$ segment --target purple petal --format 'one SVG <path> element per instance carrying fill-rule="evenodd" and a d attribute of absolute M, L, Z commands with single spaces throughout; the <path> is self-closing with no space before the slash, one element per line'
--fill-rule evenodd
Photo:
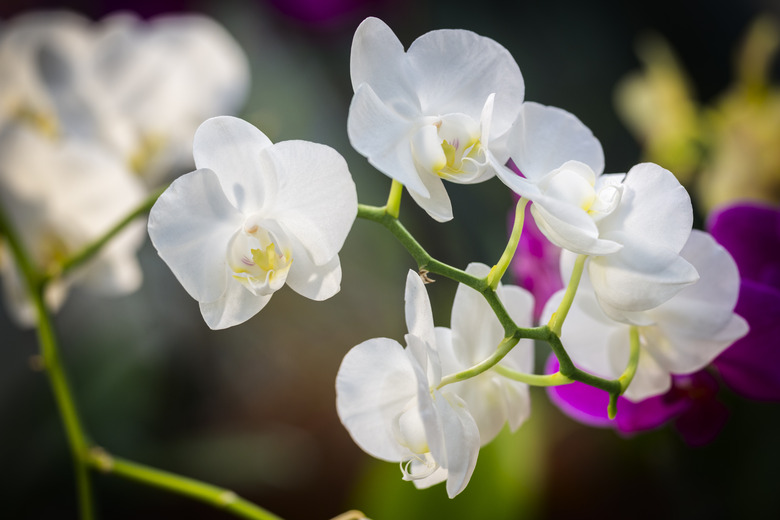
<path fill-rule="evenodd" d="M 672 419 L 677 419 L 675 424 L 684 440 L 691 445 L 702 445 L 714 439 L 720 431 L 728 415 L 728 411 L 716 398 L 718 387 L 717 381 L 707 372 L 702 371 L 690 375 L 674 377 L 672 389 L 665 394 L 637 402 L 630 401 L 622 397 L 618 399 L 617 414 L 614 421 L 610 421 L 607 416 L 608 392 L 577 382 L 547 389 L 551 401 L 570 417 L 586 425 L 601 427 L 612 427 L 625 435 L 658 428 Z M 557 359 L 552 354 L 548 359 L 545 369 L 546 373 L 555 373 L 559 367 Z"/>
<path fill-rule="evenodd" d="M 761 283 L 780 290 L 780 237 L 780 209 L 766 206 L 744 204 L 732 206 L 712 214 L 708 221 L 708 228 L 717 241 L 729 251 L 738 265 L 741 278 Z"/>
<path fill-rule="evenodd" d="M 749 398 L 761 400 L 780 400 L 780 323 L 780 290 L 748 280 L 743 280 L 735 312 L 748 321 L 751 329 L 746 336 L 736 342 L 720 355 L 714 362 L 726 384 L 737 392 Z"/>

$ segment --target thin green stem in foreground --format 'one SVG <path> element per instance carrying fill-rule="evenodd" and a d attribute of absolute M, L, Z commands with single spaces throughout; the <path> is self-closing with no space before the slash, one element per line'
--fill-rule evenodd
<path fill-rule="evenodd" d="M 163 186 L 154 191 L 140 204 L 125 217 L 111 228 L 103 235 L 64 261 L 51 272 L 47 273 L 44 283 L 58 276 L 64 275 L 76 268 L 82 265 L 92 258 L 112 239 L 129 225 L 133 221 L 137 218 L 148 212 L 168 186 Z"/>
<path fill-rule="evenodd" d="M 495 290 L 511 262 L 515 254 L 520 239 L 524 224 L 525 209 L 529 201 L 523 197 L 519 199 L 516 206 L 514 222 L 511 234 L 506 247 L 500 259 L 491 269 L 487 277 L 487 282 L 490 287 Z"/>
<path fill-rule="evenodd" d="M 281 520 L 281 518 L 240 497 L 232 491 L 195 480 L 123 459 L 111 456 L 100 448 L 93 448 L 90 452 L 88 459 L 89 463 L 96 469 L 104 473 L 118 476 L 200 501 L 239 517 L 255 520 Z"/>
<path fill-rule="evenodd" d="M 563 299 L 559 305 L 558 309 L 554 312 L 550 320 L 549 327 L 556 335 L 560 337 L 562 327 L 577 291 L 584 267 L 587 256 L 582 254 L 577 256 L 570 280 L 564 295 Z"/>
<path fill-rule="evenodd" d="M 38 341 L 45 368 L 65 430 L 73 460 L 81 520 L 91 520 L 95 517 L 90 476 L 85 460 L 89 444 L 81 422 L 59 354 L 58 344 L 51 317 L 44 300 L 45 282 L 37 271 L 22 242 L 4 211 L 0 207 L 0 232 L 5 238 L 21 274 L 32 304 L 35 308 L 38 317 L 37 326 Z"/>

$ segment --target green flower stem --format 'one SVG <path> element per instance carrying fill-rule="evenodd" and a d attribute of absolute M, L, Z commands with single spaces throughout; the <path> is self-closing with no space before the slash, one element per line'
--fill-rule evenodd
<path fill-rule="evenodd" d="M 630 354 L 627 366 L 623 373 L 619 378 L 621 385 L 621 393 L 625 391 L 633 380 L 637 370 L 640 353 L 640 348 L 639 329 L 635 326 L 631 326 L 629 331 L 630 343 Z"/>
<path fill-rule="evenodd" d="M 403 186 L 398 180 L 393 180 L 385 209 L 385 212 L 392 217 L 398 219 L 400 212 L 400 206 L 403 190 Z"/>
<path fill-rule="evenodd" d="M 168 186 L 166 185 L 155 190 L 136 208 L 99 238 L 86 246 L 81 250 L 64 261 L 58 266 L 46 275 L 43 281 L 44 284 L 56 277 L 64 275 L 85 263 L 97 254 L 107 243 L 124 229 L 133 221 L 137 218 L 148 212 L 160 196 Z"/>
<path fill-rule="evenodd" d="M 73 457 L 81 520 L 93 520 L 95 516 L 90 467 L 148 485 L 190 497 L 244 518 L 259 520 L 281 520 L 277 516 L 239 497 L 233 492 L 191 479 L 124 460 L 111 457 L 103 450 L 94 446 L 87 435 L 80 419 L 77 408 L 62 362 L 50 312 L 46 307 L 44 296 L 46 284 L 52 279 L 53 273 L 43 276 L 37 271 L 10 221 L 0 206 L 0 236 L 6 240 L 25 283 L 30 297 L 38 315 L 38 337 L 45 368 L 51 385 Z M 112 238 L 137 217 L 149 210 L 164 189 L 155 192 L 141 205 L 102 237 L 62 264 L 59 275 L 90 259 Z"/>
<path fill-rule="evenodd" d="M 563 298 L 558 308 L 551 318 L 549 325 L 551 330 L 558 336 L 560 336 L 563 324 L 574 299 L 580 281 L 587 255 L 578 255 L 574 267 L 571 277 Z"/>
<path fill-rule="evenodd" d="M 442 275 L 469 286 L 482 293 L 487 286 L 485 279 L 476 277 L 432 258 L 400 222 L 399 220 L 386 212 L 386 208 L 358 204 L 358 218 L 374 221 L 386 227 L 407 250 L 417 263 L 419 269 Z"/>
<path fill-rule="evenodd" d="M 553 374 L 541 375 L 522 373 L 511 369 L 503 365 L 498 365 L 493 369 L 501 375 L 510 379 L 524 383 L 533 386 L 544 387 L 565 385 L 573 382 L 573 380 L 565 376 L 559 372 Z"/>
<path fill-rule="evenodd" d="M 424 269 L 447 277 L 472 288 L 481 293 L 494 312 L 505 332 L 505 337 L 491 356 L 470 368 L 444 377 L 438 387 L 465 380 L 480 374 L 494 367 L 501 372 L 504 368 L 495 366 L 523 338 L 546 341 L 559 361 L 559 375 L 551 379 L 558 379 L 562 385 L 565 379 L 581 382 L 606 391 L 610 394 L 610 417 L 614 418 L 616 398 L 623 392 L 629 381 L 629 369 L 624 373 L 625 379 L 607 380 L 588 373 L 576 367 L 560 341 L 560 330 L 571 306 L 579 284 L 587 255 L 579 255 L 563 300 L 550 321 L 550 325 L 532 328 L 522 328 L 517 325 L 505 309 L 496 292 L 488 283 L 487 278 L 478 278 L 463 271 L 433 259 L 396 218 L 388 214 L 384 207 L 377 207 L 358 204 L 358 218 L 374 221 L 386 227 L 407 250 L 417 263 L 420 270 Z M 539 382 L 549 382 L 545 376 L 536 376 Z"/>
<path fill-rule="evenodd" d="M 521 338 L 513 337 L 504 338 L 492 355 L 486 359 L 472 367 L 466 370 L 443 377 L 437 387 L 439 389 L 446 385 L 466 380 L 474 377 L 488 370 L 493 367 L 515 347 Z"/>
<path fill-rule="evenodd" d="M 89 453 L 88 462 L 94 468 L 104 473 L 118 476 L 173 493 L 185 496 L 205 503 L 241 518 L 256 520 L 281 520 L 281 518 L 240 497 L 232 491 L 178 475 L 112 456 L 100 448 L 93 448 Z"/>
<path fill-rule="evenodd" d="M 497 264 L 493 266 L 487 277 L 487 282 L 490 287 L 495 290 L 514 256 L 520 239 L 524 223 L 525 209 L 529 201 L 524 197 L 519 199 L 516 206 L 514 222 L 512 231 L 506 247 L 502 255 Z"/>
<path fill-rule="evenodd" d="M 44 300 L 45 283 L 36 270 L 21 241 L 2 208 L 0 208 L 0 232 L 5 238 L 26 285 L 28 294 L 38 314 L 37 332 L 41 355 L 44 361 L 44 365 L 65 430 L 73 459 L 80 515 L 81 520 L 91 520 L 95 518 L 92 488 L 89 472 L 85 462 L 89 443 L 80 419 L 60 356 L 56 337 L 51 317 Z"/>

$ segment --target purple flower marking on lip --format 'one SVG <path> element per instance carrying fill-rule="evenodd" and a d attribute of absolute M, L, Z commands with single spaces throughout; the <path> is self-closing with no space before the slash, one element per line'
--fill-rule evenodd
<path fill-rule="evenodd" d="M 245 256 L 242 256 L 241 260 L 243 264 L 244 264 L 251 267 L 252 266 L 256 265 L 255 264 L 252 260 Z"/>

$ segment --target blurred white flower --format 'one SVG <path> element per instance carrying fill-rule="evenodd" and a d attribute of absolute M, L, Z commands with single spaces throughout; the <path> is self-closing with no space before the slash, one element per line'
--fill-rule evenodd
<path fill-rule="evenodd" d="M 451 319 L 451 329 L 440 327 L 435 329 L 439 355 L 444 375 L 455 373 L 471 368 L 491 356 L 504 338 L 504 330 L 495 314 L 481 294 L 466 285 L 459 284 L 453 304 Z M 513 432 L 528 418 L 530 411 L 528 385 L 503 377 L 491 369 L 477 376 L 448 386 L 447 390 L 455 393 L 464 400 L 479 429 L 481 446 L 493 440 L 507 422 Z M 496 292 L 510 316 L 519 327 L 532 327 L 533 297 L 527 290 L 514 286 L 499 285 Z M 533 341 L 524 338 L 503 358 L 500 364 L 522 373 L 533 373 Z M 478 277 L 486 277 L 491 268 L 483 264 L 473 263 L 468 265 L 466 272 Z"/>
<path fill-rule="evenodd" d="M 153 181 L 170 173 L 172 166 L 191 168 L 191 144 L 196 130 L 203 121 L 211 117 L 236 113 L 244 103 L 249 89 L 250 76 L 247 58 L 235 40 L 216 21 L 201 15 L 189 14 L 161 16 L 146 22 L 129 13 L 107 17 L 97 26 L 93 67 L 97 82 L 106 93 L 115 115 L 124 119 L 130 132 L 119 145 L 135 170 Z"/>
<path fill-rule="evenodd" d="M 630 351 L 629 328 L 633 325 L 638 326 L 640 342 L 640 355 L 636 374 L 625 395 L 629 400 L 638 401 L 664 393 L 671 387 L 671 374 L 689 374 L 702 369 L 724 350 L 748 331 L 747 322 L 733 312 L 738 298 L 740 280 L 736 264 L 727 251 L 708 234 L 694 229 L 680 255 L 698 270 L 701 277 L 697 283 L 687 286 L 666 302 L 654 308 L 640 312 L 622 314 L 623 323 L 611 319 L 601 309 L 587 275 L 584 275 L 570 311 L 563 325 L 561 339 L 572 359 L 580 368 L 606 378 L 618 378 L 627 366 Z M 545 306 L 544 317 L 549 318 L 560 303 L 564 291 L 558 291 Z M 571 270 L 574 254 L 563 252 L 561 263 L 563 273 Z"/>
<path fill-rule="evenodd" d="M 145 190 L 139 180 L 128 174 L 124 165 L 115 155 L 84 142 L 74 141 L 63 143 L 54 142 L 26 128 L 6 129 L 0 134 L 0 203 L 9 217 L 38 272 L 56 274 L 62 262 L 104 234 L 124 217 L 145 198 Z M 123 294 L 131 292 L 140 285 L 142 276 L 135 254 L 144 239 L 142 223 L 138 222 L 129 226 L 111 241 L 94 259 L 63 278 L 56 278 L 47 286 L 46 301 L 55 311 L 64 300 L 68 286 L 77 282 L 101 294 Z M 15 264 L 7 248 L 0 257 L 4 294 L 9 310 L 20 325 L 31 326 L 36 322 L 36 317 Z"/>
<path fill-rule="evenodd" d="M 179 178 L 160 196 L 149 216 L 149 235 L 158 252 L 190 295 L 197 300 L 206 323 L 213 329 L 221 329 L 244 322 L 262 309 L 275 291 L 286 284 L 302 295 L 315 300 L 328 299 L 340 290 L 341 270 L 338 254 L 357 214 L 356 190 L 345 161 L 335 150 L 323 145 L 302 141 L 288 141 L 274 144 L 259 130 L 241 119 L 225 116 L 206 120 L 196 132 L 193 148 L 197 170 Z"/>
<path fill-rule="evenodd" d="M 336 379 L 337 409 L 340 419 L 358 446 L 374 457 L 391 462 L 400 462 L 404 479 L 413 481 L 418 488 L 425 488 L 446 480 L 447 495 L 452 498 L 465 488 L 474 470 L 480 445 L 480 435 L 478 427 L 463 401 L 452 390 L 451 385 L 436 389 L 441 379 L 441 368 L 430 304 L 425 288 L 417 273 L 410 271 L 407 276 L 405 297 L 406 303 L 406 320 L 409 332 L 405 337 L 407 349 L 392 339 L 375 338 L 353 347 L 344 357 Z"/>
<path fill-rule="evenodd" d="M 111 149 L 127 162 L 128 167 L 151 183 L 157 182 L 172 169 L 191 167 L 190 145 L 197 126 L 208 117 L 236 112 L 246 98 L 249 84 L 248 60 L 232 37 L 213 20 L 199 15 L 170 15 L 145 22 L 130 14 L 113 15 L 95 24 L 74 13 L 62 11 L 41 11 L 20 16 L 7 23 L 0 37 L 0 74 L 5 80 L 0 86 L 0 124 L 22 121 L 52 138 L 85 140 Z"/>
<path fill-rule="evenodd" d="M 508 51 L 491 39 L 463 30 L 437 30 L 425 34 L 412 43 L 407 52 L 388 26 L 376 18 L 368 18 L 358 27 L 353 40 L 351 59 L 351 78 L 355 93 L 349 110 L 348 131 L 352 146 L 367 158 L 379 171 L 405 185 L 413 199 L 437 221 L 446 221 L 452 219 L 452 207 L 442 179 L 465 184 L 481 182 L 495 175 L 490 156 L 503 165 L 509 156 L 505 146 L 506 136 L 521 106 L 524 94 L 524 83 L 520 70 Z"/>

